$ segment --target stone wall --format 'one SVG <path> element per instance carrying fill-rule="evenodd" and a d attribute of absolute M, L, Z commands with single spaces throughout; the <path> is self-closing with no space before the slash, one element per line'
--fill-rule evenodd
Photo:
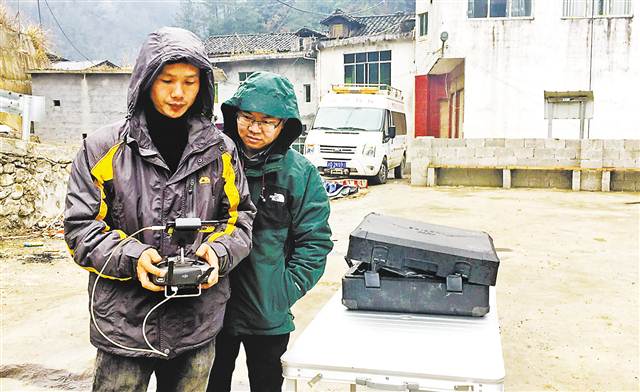
<path fill-rule="evenodd" d="M 72 159 L 75 155 L 75 148 L 63 147 L 55 147 L 8 138 L 0 138 L 0 236 L 8 236 L 15 235 L 28 230 L 45 227 L 63 211 L 68 177 Z"/>
<path fill-rule="evenodd" d="M 544 187 L 589 190 L 601 190 L 605 182 L 610 185 L 610 190 L 631 191 L 640 191 L 640 140 L 601 140 L 587 139 L 583 140 L 555 139 L 454 139 L 418 138 L 410 145 L 409 153 L 413 185 L 427 185 L 427 168 L 431 166 L 437 169 L 438 184 L 447 185 L 467 185 L 490 186 L 499 182 L 516 187 Z"/>

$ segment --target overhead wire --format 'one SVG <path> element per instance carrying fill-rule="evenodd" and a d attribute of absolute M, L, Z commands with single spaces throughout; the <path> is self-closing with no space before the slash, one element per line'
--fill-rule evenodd
<path fill-rule="evenodd" d="M 321 13 L 319 12 L 306 10 L 299 8 L 296 7 L 281 0 L 274 0 L 277 2 L 283 5 L 300 12 L 312 14 L 322 16 L 329 16 L 332 14 Z"/>
<path fill-rule="evenodd" d="M 386 0 L 381 0 L 380 2 L 374 5 L 357 11 L 351 12 L 349 13 L 353 15 L 357 14 L 360 14 L 364 12 L 378 7 L 386 2 Z M 360 16 L 362 15 L 357 15 Z"/>
<path fill-rule="evenodd" d="M 300 12 L 323 16 L 327 17 L 333 15 L 333 14 L 322 13 L 320 12 L 307 10 L 296 7 L 292 5 L 281 0 L 274 0 L 283 5 Z M 363 12 L 377 7 L 385 3 L 387 0 L 382 0 L 376 4 L 372 6 L 367 7 L 363 9 L 349 12 L 347 14 L 353 15 L 355 14 L 359 14 Z"/>
<path fill-rule="evenodd" d="M 40 0 L 37 0 L 37 8 L 38 12 L 39 26 L 40 30 L 42 30 L 42 20 L 40 4 Z"/>
<path fill-rule="evenodd" d="M 57 18 L 53 12 L 48 2 L 48 0 L 44 0 L 46 5 L 54 20 L 56 24 L 62 33 L 63 35 L 74 49 L 84 58 L 88 61 L 92 61 L 86 56 L 75 46 L 71 40 L 67 35 L 64 30 L 61 26 Z"/>

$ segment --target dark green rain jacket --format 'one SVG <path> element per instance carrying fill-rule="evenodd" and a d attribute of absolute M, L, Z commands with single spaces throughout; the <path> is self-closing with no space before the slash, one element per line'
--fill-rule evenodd
<path fill-rule="evenodd" d="M 222 105 L 225 127 L 224 132 L 234 140 L 239 147 L 243 145 L 237 132 L 236 114 L 237 110 L 260 112 L 275 117 L 288 119 L 279 137 L 274 142 L 264 164 L 253 167 L 245 167 L 251 198 L 258 210 L 253 229 L 253 248 L 250 254 L 231 274 L 232 295 L 227 307 L 224 325 L 225 330 L 232 334 L 276 335 L 291 332 L 295 329 L 290 307 L 318 282 L 324 271 L 327 257 L 333 246 L 328 221 L 330 210 L 327 196 L 316 168 L 298 152 L 290 148 L 291 143 L 302 133 L 295 93 L 290 82 L 281 76 L 266 72 L 257 72 L 250 76 L 239 88 L 235 95 Z"/>

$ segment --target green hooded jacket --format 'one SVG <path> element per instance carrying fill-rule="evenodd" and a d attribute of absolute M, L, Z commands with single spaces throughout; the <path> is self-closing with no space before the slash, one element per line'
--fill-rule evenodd
<path fill-rule="evenodd" d="M 258 210 L 253 227 L 253 247 L 250 254 L 231 274 L 231 298 L 228 303 L 224 324 L 225 331 L 233 335 L 278 335 L 294 331 L 293 317 L 290 310 L 291 306 L 316 284 L 324 272 L 327 256 L 333 246 L 328 220 L 330 211 L 328 198 L 316 168 L 298 152 L 290 148 L 291 143 L 302 133 L 295 93 L 292 84 L 282 76 L 266 72 L 256 72 L 246 79 L 234 96 L 222 104 L 225 127 L 224 131 L 241 149 L 243 144 L 237 132 L 236 114 L 238 110 L 258 112 L 287 120 L 280 135 L 270 146 L 264 163 L 245 168 L 251 197 Z"/>

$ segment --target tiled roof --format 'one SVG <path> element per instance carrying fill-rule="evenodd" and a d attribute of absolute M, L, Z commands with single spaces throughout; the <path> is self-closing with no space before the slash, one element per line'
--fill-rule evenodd
<path fill-rule="evenodd" d="M 307 27 L 303 27 L 296 31 L 295 34 L 300 37 L 313 37 L 326 38 L 328 33 L 319 31 Z"/>
<path fill-rule="evenodd" d="M 403 24 L 409 24 L 412 22 L 404 22 L 406 21 L 415 19 L 415 15 L 413 14 L 395 13 L 397 14 L 385 15 L 380 15 L 357 17 L 352 17 L 364 26 L 351 32 L 350 37 L 385 34 L 396 34 L 411 31 L 414 29 L 403 30 Z"/>
<path fill-rule="evenodd" d="M 300 37 L 313 37 L 325 39 L 327 33 L 317 31 L 307 28 L 302 28 L 296 32 L 276 33 L 240 34 L 210 36 L 205 42 L 205 47 L 208 55 L 212 57 L 221 57 L 236 54 L 267 54 L 302 51 Z M 359 26 L 352 30 L 349 36 L 354 37 L 373 35 L 406 33 L 413 30 L 414 20 L 414 14 L 397 13 L 388 15 L 361 16 L 351 16 L 340 11 L 327 18 L 323 22 L 332 20 L 336 18 L 344 18 L 351 22 L 353 26 Z"/>
<path fill-rule="evenodd" d="M 326 18 L 319 22 L 322 24 L 328 26 L 334 23 L 331 22 L 342 19 L 349 23 L 357 25 L 361 23 L 355 18 L 338 8 L 330 15 Z"/>
<path fill-rule="evenodd" d="M 263 54 L 285 52 L 300 51 L 299 37 L 294 33 L 264 33 L 262 34 L 244 34 L 226 35 L 210 36 L 205 42 L 206 51 L 209 56 L 219 56 L 242 53 L 248 53 Z"/>
<path fill-rule="evenodd" d="M 97 67 L 104 67 L 117 68 L 116 65 L 107 60 L 93 60 L 91 61 L 60 61 L 51 63 L 49 69 L 53 70 L 68 71 L 78 71 L 85 70 Z"/>

